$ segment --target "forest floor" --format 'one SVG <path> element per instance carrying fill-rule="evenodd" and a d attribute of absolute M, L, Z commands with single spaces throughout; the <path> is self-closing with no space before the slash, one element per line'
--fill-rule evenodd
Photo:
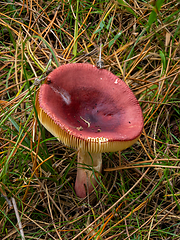
<path fill-rule="evenodd" d="M 180 75 L 180 4 L 178 0 L 136 1 L 113 0 L 109 1 L 95 0 L 73 1 L 75 0 L 62 1 L 22 0 L 18 1 L 9 0 L 0 2 L 0 145 L 0 239 L 60 239 L 65 240 L 86 239 L 161 240 L 180 240 Z M 144 116 L 144 127 L 140 139 L 133 145 L 122 152 L 108 153 L 103 153 L 103 168 L 100 186 L 84 199 L 77 198 L 74 188 L 77 166 L 77 151 L 64 145 L 38 124 L 34 126 L 35 116 L 35 98 L 39 86 L 34 85 L 34 81 L 43 80 L 54 69 L 61 65 L 72 63 L 88 63 L 96 65 L 99 58 L 101 43 L 103 67 L 122 79 L 130 88 L 139 102 Z"/>

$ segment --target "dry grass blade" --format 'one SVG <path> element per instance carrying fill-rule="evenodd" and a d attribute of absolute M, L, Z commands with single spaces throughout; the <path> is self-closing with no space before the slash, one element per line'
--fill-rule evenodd
<path fill-rule="evenodd" d="M 47 187 L 46 188 L 46 192 L 48 201 L 48 205 L 50 213 L 52 220 L 53 225 L 59 239 L 62 240 L 62 239 L 58 231 L 54 222 L 52 211 L 50 204 L 49 195 Z"/>
<path fill-rule="evenodd" d="M 132 210 L 132 212 L 131 212 L 122 219 L 116 223 L 110 228 L 105 232 L 102 234 L 102 237 L 107 235 L 108 231 L 109 232 L 115 227 L 124 221 L 134 213 L 139 210 L 143 207 L 144 207 L 144 205 L 148 202 L 148 198 L 147 200 L 140 204 L 139 206 Z"/>

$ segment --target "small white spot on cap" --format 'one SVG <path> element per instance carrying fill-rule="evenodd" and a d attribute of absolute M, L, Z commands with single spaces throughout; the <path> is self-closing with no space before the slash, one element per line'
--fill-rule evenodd
<path fill-rule="evenodd" d="M 117 84 L 118 84 L 118 79 L 116 79 L 114 83 Z"/>

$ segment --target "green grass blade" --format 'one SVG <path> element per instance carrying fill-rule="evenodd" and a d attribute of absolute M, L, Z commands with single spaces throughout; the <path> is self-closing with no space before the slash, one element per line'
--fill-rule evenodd
<path fill-rule="evenodd" d="M 77 54 L 77 44 L 78 30 L 78 19 L 79 5 L 79 0 L 77 0 L 76 13 L 75 25 L 74 36 L 74 41 L 73 52 L 74 58 Z"/>

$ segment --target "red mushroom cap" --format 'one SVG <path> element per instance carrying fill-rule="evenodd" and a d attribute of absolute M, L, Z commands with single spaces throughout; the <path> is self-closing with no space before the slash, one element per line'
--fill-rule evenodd
<path fill-rule="evenodd" d="M 36 107 L 40 121 L 51 133 L 68 146 L 76 148 L 82 147 L 85 150 L 91 152 L 108 152 L 122 150 L 132 145 L 139 137 L 143 128 L 143 118 L 142 111 L 136 98 L 128 86 L 116 76 L 110 72 L 104 69 L 99 69 L 93 65 L 81 63 L 62 65 L 50 73 L 47 78 L 45 83 L 41 86 L 36 101 Z"/>

